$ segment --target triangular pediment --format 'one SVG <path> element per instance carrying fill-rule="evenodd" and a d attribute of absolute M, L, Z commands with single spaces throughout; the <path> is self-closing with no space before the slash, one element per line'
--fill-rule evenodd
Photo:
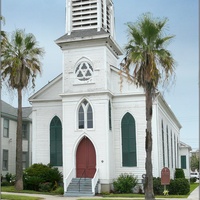
<path fill-rule="evenodd" d="M 36 101 L 50 101 L 61 100 L 60 94 L 62 93 L 62 74 L 61 74 L 55 78 L 43 87 L 33 95 L 29 98 L 30 103 L 31 102 Z"/>

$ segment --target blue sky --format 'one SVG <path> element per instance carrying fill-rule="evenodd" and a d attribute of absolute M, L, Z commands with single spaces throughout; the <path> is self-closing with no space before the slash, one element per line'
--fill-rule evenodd
<path fill-rule="evenodd" d="M 167 33 L 171 35 L 175 35 L 175 37 L 168 47 L 176 61 L 176 82 L 169 88 L 162 92 L 166 100 L 182 125 L 181 133 L 180 137 L 182 141 L 188 144 L 194 149 L 199 147 L 199 103 L 198 96 L 199 88 L 198 84 L 199 66 L 199 34 L 198 30 L 199 24 L 198 8 L 199 10 L 198 0 L 150 0 L 113 0 L 115 7 L 115 16 L 116 38 L 117 43 L 123 48 L 127 41 L 127 28 L 125 24 L 128 22 L 135 22 L 141 14 L 148 12 L 152 13 L 154 17 L 158 17 L 162 18 L 167 17 L 169 20 Z M 43 65 L 42 76 L 37 77 L 35 92 L 42 87 L 62 72 L 62 56 L 61 51 L 54 41 L 61 36 L 65 34 L 65 0 L 17 0 L 2 0 L 2 14 L 5 18 L 5 24 L 1 26 L 4 30 L 10 33 L 16 29 L 25 29 L 26 33 L 33 33 L 38 41 L 40 46 L 44 48 L 46 53 L 42 61 Z M 2 99 L 15 106 L 17 97 L 4 88 L 2 94 Z M 23 106 L 30 106 L 27 100 L 28 96 L 32 95 L 34 91 L 29 91 L 24 95 Z"/>

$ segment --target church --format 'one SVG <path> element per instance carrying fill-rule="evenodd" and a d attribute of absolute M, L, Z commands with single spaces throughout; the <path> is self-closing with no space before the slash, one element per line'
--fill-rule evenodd
<path fill-rule="evenodd" d="M 146 127 L 145 104 L 145 99 L 144 90 L 128 82 L 126 75 L 121 72 L 118 66 L 118 58 L 123 54 L 121 49 L 115 39 L 114 6 L 112 0 L 66 0 L 66 34 L 56 40 L 56 44 L 60 47 L 63 55 L 63 68 L 62 73 L 56 77 L 32 96 L 28 99 L 32 105 L 32 163 L 39 163 L 50 164 L 59 168 L 63 172 L 64 194 L 66 196 L 73 192 L 70 189 L 71 183 L 77 179 L 80 185 L 83 180 L 89 180 L 91 189 L 90 194 L 93 195 L 97 192 L 108 192 L 112 190 L 112 183 L 121 173 L 129 173 L 135 175 L 141 182 L 143 173 L 145 175 L 145 131 Z M 180 144 L 180 133 L 181 125 L 176 117 L 159 92 L 154 100 L 152 126 L 153 148 L 152 156 L 153 168 L 153 177 L 160 177 L 162 168 L 167 166 L 170 170 L 170 175 L 173 179 L 175 169 L 180 168 L 183 162 L 188 165 L 185 170 L 189 170 L 189 157 L 187 156 L 182 158 Z"/>

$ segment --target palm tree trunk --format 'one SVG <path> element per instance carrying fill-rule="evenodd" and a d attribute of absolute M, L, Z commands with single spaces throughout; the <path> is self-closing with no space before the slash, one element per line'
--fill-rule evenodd
<path fill-rule="evenodd" d="M 15 189 L 19 191 L 19 190 L 23 190 L 23 177 L 22 160 L 22 89 L 20 86 L 17 90 L 18 94 L 18 110 L 17 125 L 16 142 L 16 176 Z"/>
<path fill-rule="evenodd" d="M 153 112 L 152 107 L 152 99 L 153 99 L 152 95 L 151 90 L 146 90 L 146 119 L 147 123 L 146 130 L 146 139 L 145 143 L 146 155 L 146 160 L 145 167 L 146 171 L 145 186 L 145 199 L 148 200 L 153 200 L 155 199 L 153 189 L 153 183 L 152 166 L 152 116 Z"/>

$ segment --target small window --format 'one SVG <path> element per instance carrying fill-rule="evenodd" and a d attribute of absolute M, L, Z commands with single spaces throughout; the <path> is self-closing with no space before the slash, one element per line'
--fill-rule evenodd
<path fill-rule="evenodd" d="M 8 119 L 4 119 L 3 128 L 4 128 L 3 131 L 3 136 L 5 137 L 9 137 L 9 120 Z"/>
<path fill-rule="evenodd" d="M 22 155 L 22 165 L 23 169 L 26 169 L 28 166 L 28 152 L 23 152 Z"/>
<path fill-rule="evenodd" d="M 93 115 L 92 108 L 89 104 L 87 111 L 87 128 L 93 128 Z"/>
<path fill-rule="evenodd" d="M 23 123 L 22 126 L 22 138 L 24 139 L 28 139 L 28 124 L 27 123 Z"/>
<path fill-rule="evenodd" d="M 186 157 L 187 156 L 183 155 L 181 157 L 181 167 L 182 169 L 186 169 Z"/>
<path fill-rule="evenodd" d="M 93 111 L 91 105 L 87 102 L 89 101 L 84 100 L 81 104 L 79 108 L 78 115 L 78 128 L 80 129 L 89 128 L 87 129 L 93 128 Z"/>
<path fill-rule="evenodd" d="M 8 171 L 8 150 L 3 150 L 3 164 L 2 168 L 4 171 Z"/>
<path fill-rule="evenodd" d="M 83 107 L 81 104 L 79 111 L 79 129 L 84 129 L 84 112 Z"/>

